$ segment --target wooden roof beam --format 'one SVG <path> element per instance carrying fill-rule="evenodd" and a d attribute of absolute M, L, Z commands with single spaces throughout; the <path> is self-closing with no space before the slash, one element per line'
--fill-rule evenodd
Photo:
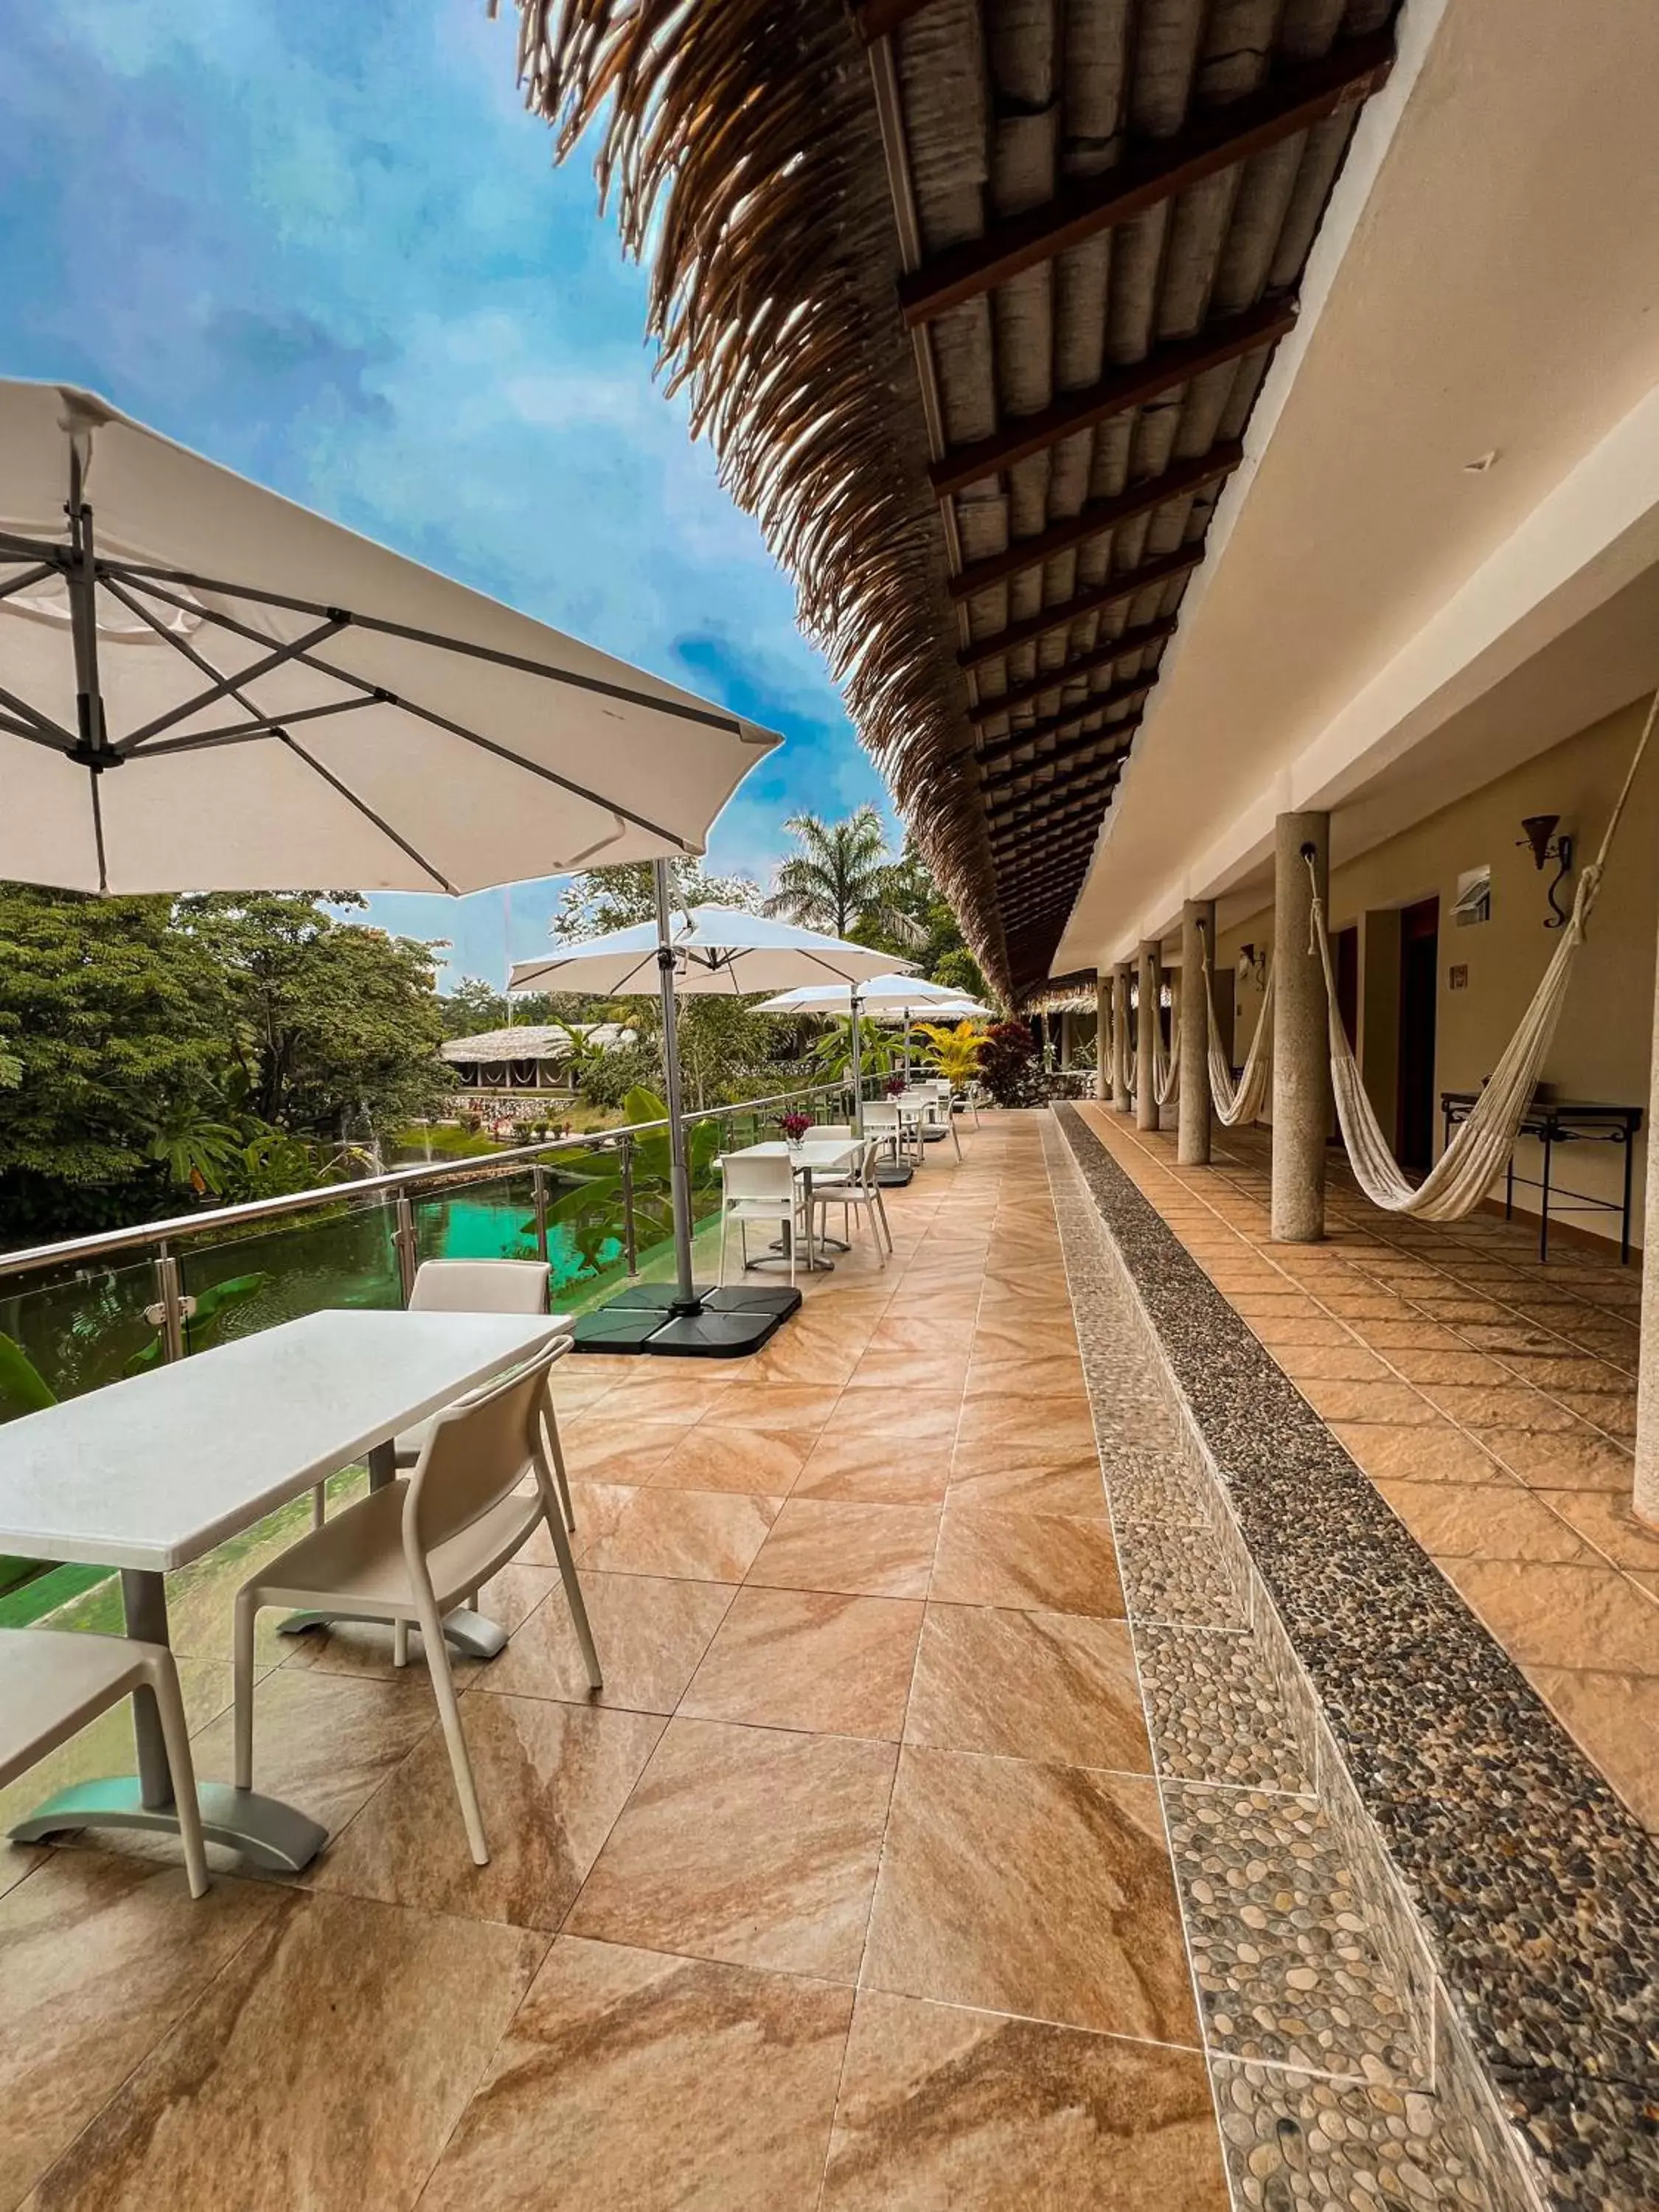
<path fill-rule="evenodd" d="M 981 790 L 993 797 L 1009 784 L 1049 769 L 1059 769 L 1097 752 L 1103 745 L 1112 749 L 1107 757 L 1120 759 L 1128 751 L 1128 744 L 1119 743 L 1116 727 L 1086 733 L 1075 743 L 1056 748 L 1030 761 L 1013 763 L 981 778 Z"/>
<path fill-rule="evenodd" d="M 1103 585 L 1077 591 L 1066 599 L 1050 604 L 1036 615 L 1018 621 L 959 650 L 955 658 L 964 670 L 1002 656 L 1018 646 L 1069 627 L 1073 622 L 1109 608 L 1188 574 L 1205 557 L 1202 543 L 1187 545 L 1176 553 L 1141 563 L 1137 568 L 1121 572 Z"/>
<path fill-rule="evenodd" d="M 1141 362 L 1115 368 L 1094 384 L 1062 395 L 1047 408 L 1016 418 L 988 437 L 952 448 L 929 466 L 930 481 L 941 498 L 996 475 L 1015 464 L 1094 425 L 1190 381 L 1196 376 L 1276 343 L 1293 327 L 1297 314 L 1293 302 L 1271 301 L 1216 323 L 1192 337 L 1154 345 Z"/>
<path fill-rule="evenodd" d="M 1017 540 L 1002 552 L 969 562 L 948 583 L 951 600 L 959 602 L 998 582 L 1082 544 L 1125 522 L 1139 519 L 1170 501 L 1195 493 L 1230 474 L 1243 461 L 1243 445 L 1229 441 L 1200 459 L 1178 462 L 1156 477 L 1138 482 L 1117 495 L 1085 503 L 1076 516 L 1064 519 L 1028 538 Z"/>
<path fill-rule="evenodd" d="M 1013 751 L 1050 737 L 1069 737 L 1074 734 L 1091 743 L 1102 743 L 1130 734 L 1139 726 L 1143 717 L 1139 712 L 1085 732 L 1082 725 L 1090 714 L 1133 699 L 1151 689 L 1154 680 L 1151 676 L 1122 684 L 1095 695 L 1084 704 L 1036 720 L 1020 732 L 1012 733 L 984 746 L 976 757 L 981 769 L 998 767 Z"/>
<path fill-rule="evenodd" d="M 1036 853 L 1031 861 L 1045 852 L 1050 860 L 1070 854 L 1074 846 L 1091 844 L 1109 795 L 1102 793 L 1056 807 L 1038 807 L 1025 815 L 991 827 L 990 841 L 993 853 L 1004 861 L 1019 856 L 1036 839 Z"/>
<path fill-rule="evenodd" d="M 853 10 L 855 24 L 866 43 L 872 45 L 881 39 L 889 36 L 924 7 L 931 3 L 931 0 L 854 0 Z"/>
<path fill-rule="evenodd" d="M 1115 167 L 1094 176 L 1069 180 L 1051 199 L 991 227 L 983 236 L 948 249 L 899 280 L 898 296 L 904 319 L 911 327 L 926 322 L 1096 235 L 1137 218 L 1161 202 L 1294 136 L 1345 106 L 1361 102 L 1385 83 L 1394 63 L 1393 33 L 1387 30 L 1338 44 L 1325 57 L 1277 72 L 1253 93 L 1196 113 L 1170 137 L 1134 146 Z M 866 12 L 874 13 L 881 0 L 866 0 Z M 886 0 L 889 13 L 902 0 Z"/>
<path fill-rule="evenodd" d="M 1178 618 L 1171 616 L 1123 631 L 1119 636 L 995 696 L 980 700 L 969 708 L 969 720 L 977 726 L 1053 692 L 1063 690 L 1081 678 L 1109 667 L 1138 652 L 1168 640 L 1176 631 Z M 1148 674 L 1143 688 L 1150 688 L 1156 676 Z M 1079 704 L 1071 710 L 1076 714 L 1087 710 Z"/>

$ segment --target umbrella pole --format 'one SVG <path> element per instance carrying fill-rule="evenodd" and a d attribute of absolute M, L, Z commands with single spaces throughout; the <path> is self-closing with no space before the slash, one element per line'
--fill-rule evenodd
<path fill-rule="evenodd" d="M 657 957 L 663 1027 L 665 1075 L 669 1127 L 672 1198 L 676 1251 L 678 1297 L 674 1311 L 689 1314 L 698 1310 L 692 1271 L 690 1191 L 687 1170 L 677 1027 L 677 1000 L 674 983 L 675 963 L 672 943 L 670 882 L 667 860 L 658 859 L 653 865 L 658 941 Z"/>
<path fill-rule="evenodd" d="M 850 996 L 851 1020 L 851 1065 L 854 1092 L 852 1125 L 855 1136 L 862 1136 L 862 1079 L 861 1060 L 861 1001 L 855 990 Z"/>

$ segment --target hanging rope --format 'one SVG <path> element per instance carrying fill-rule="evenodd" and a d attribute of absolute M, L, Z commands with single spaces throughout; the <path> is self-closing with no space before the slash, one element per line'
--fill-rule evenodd
<path fill-rule="evenodd" d="M 1589 917 L 1599 893 L 1608 854 L 1659 712 L 1659 690 L 1656 692 L 1595 861 L 1581 872 L 1569 921 L 1526 1013 L 1470 1113 L 1420 1184 L 1413 1186 L 1398 1167 L 1374 1114 L 1341 1019 L 1325 920 L 1313 858 L 1307 858 L 1312 896 L 1310 953 L 1317 952 L 1324 971 L 1332 1076 L 1338 1113 L 1351 1167 L 1365 1195 L 1384 1211 L 1431 1220 L 1458 1220 L 1475 1210 L 1513 1150 L 1557 1027 Z"/>
<path fill-rule="evenodd" d="M 1273 1018 L 1275 974 L 1269 970 L 1260 1016 L 1237 1088 L 1233 1085 L 1230 1059 L 1225 1048 L 1213 1001 L 1209 945 L 1206 936 L 1203 967 L 1208 1028 L 1208 1068 L 1212 1104 L 1218 1119 L 1227 1127 L 1247 1125 L 1258 1120 L 1268 1100 L 1271 1086 Z"/>
<path fill-rule="evenodd" d="M 1180 1089 L 1180 1060 L 1178 1053 L 1171 1053 L 1164 1044 L 1161 1023 L 1154 1023 L 1154 1093 L 1160 1108 L 1177 1103 Z"/>

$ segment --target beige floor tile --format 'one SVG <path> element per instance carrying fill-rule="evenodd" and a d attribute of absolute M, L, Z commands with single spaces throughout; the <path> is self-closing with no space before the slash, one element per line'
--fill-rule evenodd
<path fill-rule="evenodd" d="M 1474 1437 L 1442 1418 L 1427 1424 L 1398 1427 L 1369 1424 L 1332 1423 L 1333 1434 L 1363 1470 L 1377 1479 L 1468 1484 L 1492 1483 L 1504 1473 L 1494 1455 Z"/>
<path fill-rule="evenodd" d="M 1480 1443 L 1529 1486 L 1540 1489 L 1603 1489 L 1617 1495 L 1629 1495 L 1633 1486 L 1633 1460 L 1628 1449 L 1583 1424 L 1568 1430 L 1551 1432 L 1524 1429 L 1491 1429 L 1480 1431 Z"/>
<path fill-rule="evenodd" d="M 662 1732 L 659 1716 L 587 1709 L 559 1701 L 495 1694 L 464 1700 L 464 1728 L 490 1854 L 489 1865 L 479 1869 L 471 1860 L 445 1745 L 435 1731 L 427 1736 L 318 1864 L 311 1887 L 414 1908 L 553 1931 L 560 1924 Z"/>
<path fill-rule="evenodd" d="M 907 1747 L 902 1753 L 861 1980 L 865 1987 L 1168 2042 L 1196 2042 L 1187 1963 L 1156 1790 L 1151 1779 Z"/>
<path fill-rule="evenodd" d="M 550 2212 L 552 2200 L 601 2212 L 788 2212 L 816 2203 L 845 2044 L 852 1993 L 825 1984 L 565 1937 L 556 1943 L 420 2201 L 424 2212 Z"/>
<path fill-rule="evenodd" d="M 1448 1559 L 1443 1566 L 1470 1605 L 1522 1667 L 1574 1668 L 1659 1678 L 1659 1610 L 1619 1571 L 1602 1565 Z"/>
<path fill-rule="evenodd" d="M 1486 1354 L 1472 1351 L 1422 1350 L 1397 1346 L 1385 1348 L 1388 1361 L 1403 1378 L 1419 1386 L 1432 1384 L 1499 1388 L 1513 1385 L 1514 1378 L 1509 1369 Z"/>
<path fill-rule="evenodd" d="M 843 2075 L 823 2203 L 823 2212 L 965 2212 L 965 2207 L 997 2207 L 997 2212 L 1047 2212 L 1066 2204 L 1096 2212 L 1225 2212 L 1229 2203 L 1205 2067 L 1196 2053 L 865 1991 L 860 1993 Z"/>
<path fill-rule="evenodd" d="M 637 1419 L 600 1408 L 561 1425 L 561 1441 L 571 1480 L 639 1485 L 647 1480 L 652 1471 L 663 1463 L 677 1443 L 694 1431 L 689 1423 Z"/>
<path fill-rule="evenodd" d="M 417 1914 L 354 1899 L 295 1893 L 282 1897 L 212 1985 L 46 2176 L 31 2203 L 36 2212 L 149 2212 L 210 2203 L 258 2212 L 350 2205 L 355 2212 L 404 2212 L 412 2203 L 529 1986 L 545 1949 L 545 1937 L 488 1923 Z"/>
<path fill-rule="evenodd" d="M 1659 1570 L 1659 1530 L 1637 1518 L 1629 1496 L 1608 1491 L 1583 1490 L 1539 1491 L 1540 1500 L 1565 1518 L 1605 1556 L 1625 1568 Z"/>
<path fill-rule="evenodd" d="M 787 1499 L 744 1579 L 755 1585 L 896 1598 L 919 1598 L 926 1595 L 939 1517 L 937 1505 L 875 1504 L 834 1500 Z"/>
<path fill-rule="evenodd" d="M 1411 1386 L 1400 1382 L 1306 1380 L 1297 1386 L 1316 1412 L 1328 1423 L 1380 1424 L 1394 1426 L 1431 1425 L 1437 1419 L 1436 1408 Z"/>
<path fill-rule="evenodd" d="M 1649 1675 L 1534 1666 L 1528 1669 L 1531 1680 L 1569 1731 L 1644 1825 L 1659 1833 L 1659 1680 Z"/>
<path fill-rule="evenodd" d="M 1087 1405 L 1081 1359 L 1074 1354 L 1048 1354 L 1032 1347 L 1030 1356 L 988 1359 L 975 1358 L 969 1365 L 966 1395 L 969 1405 L 987 1400 L 1038 1399 L 1053 1407 L 1069 1409 Z"/>
<path fill-rule="evenodd" d="M 1132 1642 L 1126 1623 L 1055 1613 L 929 1603 L 904 1731 L 906 1741 L 945 1749 L 1143 1772 L 1151 1771 L 1151 1758 Z"/>
<path fill-rule="evenodd" d="M 958 1467 L 953 1460 L 945 1495 L 947 1504 L 1098 1519 L 1107 1515 L 1106 1493 L 1098 1455 L 1092 1448 L 1071 1458 L 1050 1462 L 1025 1454 L 1000 1456 L 976 1447 Z"/>
<path fill-rule="evenodd" d="M 611 1833 L 567 1923 L 567 1932 L 760 1968 L 850 1983 L 859 1969 L 893 1773 L 896 1749 L 889 1743 L 679 1719 L 672 1721 Z"/>
<path fill-rule="evenodd" d="M 342 1622 L 281 1639 L 286 1669 L 385 1681 L 397 1680 L 392 1627 L 383 1622 Z M 511 1634 L 538 1607 L 558 1581 L 556 1568 L 519 1559 L 497 1573 L 481 1592 L 477 1610 Z M 452 1652 L 452 1664 L 459 1686 L 484 1671 L 481 1664 Z M 418 1656 L 422 1645 L 418 1632 L 411 1632 L 410 1650 Z"/>
<path fill-rule="evenodd" d="M 587 1571 L 580 1579 L 604 1678 L 604 1689 L 595 1696 L 590 1689 L 563 1591 L 556 1589 L 514 1634 L 504 1653 L 475 1674 L 475 1692 L 535 1697 L 664 1714 L 674 1711 L 732 1601 L 733 1586 L 690 1580 Z"/>
<path fill-rule="evenodd" d="M 1346 1381 L 1378 1381 L 1389 1379 L 1390 1369 L 1382 1358 L 1351 1340 L 1344 1343 L 1327 1345 L 1286 1345 L 1272 1347 L 1278 1365 L 1294 1380 Z"/>
<path fill-rule="evenodd" d="M 1636 1432 L 1637 1403 L 1633 1390 L 1615 1391 L 1562 1390 L 1556 1394 L 1564 1407 L 1610 1436 L 1632 1439 Z"/>
<path fill-rule="evenodd" d="M 870 1350 L 864 1354 L 853 1371 L 848 1386 L 848 1395 L 870 1390 L 890 1392 L 911 1390 L 960 1395 L 965 1388 L 969 1360 L 964 1342 L 960 1351 L 938 1349 L 927 1353 Z"/>
<path fill-rule="evenodd" d="M 752 1587 L 740 1590 L 685 1693 L 679 1710 L 684 1717 L 812 1732 L 896 1740 L 902 1729 L 923 1610 L 921 1602 Z"/>
<path fill-rule="evenodd" d="M 1358 1342 L 1350 1329 L 1334 1317 L 1316 1314 L 1283 1320 L 1254 1316 L 1242 1316 L 1259 1340 L 1275 1352 L 1282 1346 L 1349 1347 Z"/>
<path fill-rule="evenodd" d="M 281 1900 L 270 1885 L 218 1879 L 204 1900 L 191 1899 L 181 1869 L 92 1849 L 45 1852 L 33 1871 L 0 1901 L 0 1978 L 6 1996 L 0 2039 L 0 2203 L 14 2206 L 74 2140 Z"/>
<path fill-rule="evenodd" d="M 1535 1432 L 1562 1432 L 1574 1427 L 1574 1414 L 1553 1399 L 1530 1389 L 1428 1383 L 1423 1386 L 1424 1395 L 1442 1413 L 1462 1426 L 1472 1429 L 1520 1429 Z"/>
<path fill-rule="evenodd" d="M 630 1376 L 594 1414 L 608 1420 L 633 1418 L 637 1405 L 637 1419 L 690 1425 L 720 1409 L 726 1393 L 738 1385 L 717 1362 L 697 1362 L 698 1373 L 689 1376 L 683 1370 L 685 1363 L 642 1357 L 632 1360 Z"/>
<path fill-rule="evenodd" d="M 825 1440 L 852 1435 L 884 1437 L 892 1441 L 948 1449 L 956 1434 L 961 1414 L 961 1394 L 955 1390 L 922 1388 L 860 1386 L 844 1394 L 825 1433 Z"/>
<path fill-rule="evenodd" d="M 1532 1493 L 1511 1480 L 1504 1483 L 1470 1486 L 1451 1483 L 1378 1481 L 1378 1488 L 1424 1547 L 1437 1558 L 1588 1562 L 1595 1556 L 1577 1532 Z"/>
<path fill-rule="evenodd" d="M 933 1442 L 887 1437 L 873 1425 L 843 1432 L 839 1425 L 820 1436 L 792 1494 L 798 1499 L 817 1498 L 891 1504 L 925 1503 L 941 1499 L 947 1486 L 951 1446 L 951 1436 Z"/>
<path fill-rule="evenodd" d="M 579 1519 L 576 1554 L 583 1568 L 600 1571 L 675 1577 L 705 1582 L 738 1582 L 757 1553 L 779 1513 L 781 1500 L 744 1493 L 714 1493 L 656 1488 L 637 1491 L 612 1528 L 586 1540 Z"/>
<path fill-rule="evenodd" d="M 1122 1619 L 1126 1611 L 1109 1528 L 1104 1522 L 993 1510 L 951 1503 L 943 1516 L 929 1595 L 935 1602 L 990 1606 Z"/>
<path fill-rule="evenodd" d="M 282 1668 L 261 1680 L 254 1691 L 253 1778 L 255 1790 L 292 1803 L 336 1836 L 428 1732 L 436 1726 L 436 1706 L 424 1667 L 411 1666 L 386 1682 Z M 234 1778 L 233 1716 L 227 1711 L 196 1736 L 191 1747 L 198 1778 L 228 1782 Z"/>
<path fill-rule="evenodd" d="M 650 1487 L 741 1492 L 776 1497 L 786 1496 L 793 1486 L 813 1443 L 814 1431 L 732 1427 L 712 1418 L 691 1430 L 651 1475 Z"/>
<path fill-rule="evenodd" d="M 841 1393 L 838 1386 L 744 1381 L 732 1385 L 723 1395 L 715 1414 L 720 1425 L 784 1431 L 821 1429 L 831 1417 Z"/>

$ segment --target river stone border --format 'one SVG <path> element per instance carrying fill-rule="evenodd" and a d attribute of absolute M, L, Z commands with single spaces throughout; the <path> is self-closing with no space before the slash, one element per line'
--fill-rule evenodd
<path fill-rule="evenodd" d="M 1191 1468 L 1218 1486 L 1237 1586 L 1252 1589 L 1251 1628 L 1292 1710 L 1305 1706 L 1319 1741 L 1319 1796 L 1362 1856 L 1368 1840 L 1384 1890 L 1407 1899 L 1403 1944 L 1421 1934 L 1433 1965 L 1442 2075 L 1474 2064 L 1514 2123 L 1547 2202 L 1574 2212 L 1653 2212 L 1659 2184 L 1659 1850 L 1376 1491 L 1073 1106 L 1056 1105 L 1053 1115 L 1088 1189 L 1158 1362 Z"/>

